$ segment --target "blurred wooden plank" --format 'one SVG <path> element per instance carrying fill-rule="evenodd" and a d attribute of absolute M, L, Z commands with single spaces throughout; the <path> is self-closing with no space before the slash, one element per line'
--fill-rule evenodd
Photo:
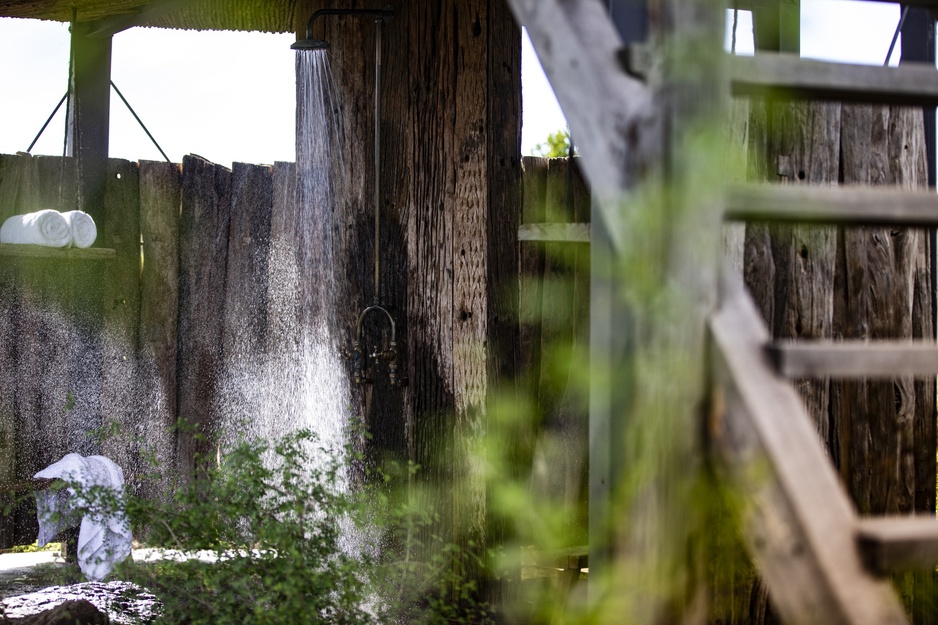
<path fill-rule="evenodd" d="M 205 462 L 215 450 L 210 441 L 217 419 L 216 389 L 219 379 L 221 364 L 220 344 L 222 336 L 229 227 L 231 215 L 231 170 L 195 156 L 186 156 L 183 160 L 183 201 L 180 221 L 179 248 L 179 299 L 177 376 L 179 425 L 176 437 L 177 478 L 182 485 L 195 476 L 198 456 Z"/>
<path fill-rule="evenodd" d="M 0 258 L 19 259 L 45 259 L 67 261 L 91 261 L 112 260 L 116 258 L 116 252 L 113 248 L 94 247 L 85 249 L 71 248 L 56 248 L 27 244 L 0 244 Z"/>
<path fill-rule="evenodd" d="M 856 533 L 856 538 L 865 562 L 874 572 L 885 573 L 895 571 L 916 569 L 933 571 L 938 564 L 938 520 L 933 514 L 908 517 L 888 517 L 866 518 L 860 520 Z"/>
<path fill-rule="evenodd" d="M 783 622 L 853 624 L 908 623 L 905 612 L 888 582 L 874 578 L 865 568 L 854 538 L 855 515 L 794 388 L 776 375 L 764 351 L 769 336 L 751 300 L 741 285 L 732 285 L 722 306 L 710 319 L 717 387 L 708 426 L 709 436 L 726 472 L 745 497 L 742 518 L 744 535 Z"/>
<path fill-rule="evenodd" d="M 769 97 L 775 99 L 807 99 L 921 106 L 935 106 L 938 102 L 938 73 L 934 65 L 910 63 L 897 67 L 884 67 L 826 62 L 803 59 L 794 55 L 762 53 L 751 57 L 733 56 L 728 59 L 732 93 L 736 97 Z"/>
<path fill-rule="evenodd" d="M 938 376 L 938 347 L 933 343 L 928 344 L 893 341 L 871 342 L 858 341 L 817 343 L 801 341 L 797 342 L 777 342 L 766 347 L 767 354 L 780 374 L 791 378 L 810 377 L 853 377 L 893 379 L 902 376 Z"/>
<path fill-rule="evenodd" d="M 155 459 L 161 468 L 157 482 L 142 484 L 139 493 L 146 497 L 170 496 L 174 476 L 172 470 L 175 448 L 174 429 L 177 417 L 177 336 L 179 309 L 179 226 L 182 197 L 182 180 L 180 165 L 153 161 L 140 161 L 140 225 L 143 259 L 141 282 L 138 365 L 139 391 L 141 396 L 139 425 L 144 447 L 142 453 Z"/>
<path fill-rule="evenodd" d="M 905 226 L 938 226 L 938 195 L 928 191 L 905 191 L 893 189 L 853 186 L 831 187 L 815 187 L 803 185 L 737 185 L 727 191 L 725 216 L 728 220 L 880 225 Z"/>
<path fill-rule="evenodd" d="M 110 158 L 104 200 L 104 227 L 99 230 L 99 240 L 116 251 L 116 262 L 109 264 L 101 290 L 102 324 L 103 336 L 93 348 L 99 353 L 103 364 L 99 408 L 100 419 L 107 419 L 105 431 L 109 434 L 101 443 L 100 453 L 110 458 L 122 468 L 126 485 L 134 492 L 145 468 L 141 467 L 140 450 L 141 433 L 138 429 L 143 409 L 136 373 L 139 336 L 141 276 L 140 230 L 140 194 L 138 163 Z"/>
<path fill-rule="evenodd" d="M 525 223 L 518 227 L 518 241 L 566 242 L 589 243 L 590 223 Z"/>

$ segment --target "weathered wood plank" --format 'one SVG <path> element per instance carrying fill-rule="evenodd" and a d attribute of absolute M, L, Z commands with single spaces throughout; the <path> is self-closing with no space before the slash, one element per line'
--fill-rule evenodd
<path fill-rule="evenodd" d="M 797 185 L 747 185 L 732 187 L 727 192 L 725 218 L 732 220 L 906 226 L 910 227 L 938 225 L 938 196 L 931 192 L 849 186 L 835 187 L 813 187 Z"/>
<path fill-rule="evenodd" d="M 140 226 L 143 256 L 140 303 L 138 371 L 141 397 L 139 421 L 142 432 L 144 458 L 149 457 L 156 461 L 157 479 L 141 485 L 139 495 L 153 498 L 168 497 L 175 482 L 174 462 L 177 410 L 177 336 L 179 308 L 179 230 L 182 199 L 182 180 L 180 165 L 153 161 L 140 161 Z"/>
<path fill-rule="evenodd" d="M 266 343 L 271 219 L 273 203 L 273 170 L 268 166 L 234 163 L 231 175 L 231 215 L 228 233 L 221 350 L 223 360 L 217 400 L 220 421 L 216 424 L 221 442 L 230 444 L 250 430 L 248 426 L 259 418 L 263 405 L 263 394 L 255 388 L 257 376 L 263 368 Z"/>
<path fill-rule="evenodd" d="M 938 376 L 938 348 L 933 344 L 888 341 L 871 343 L 850 341 L 833 343 L 778 342 L 765 348 L 769 357 L 781 375 L 792 377 L 862 377 L 891 379 L 901 376 Z"/>
<path fill-rule="evenodd" d="M 536 397 L 541 367 L 541 317 L 543 290 L 543 274 L 545 263 L 543 243 L 535 241 L 520 247 L 521 266 L 519 316 L 521 327 L 522 372 L 528 378 L 529 397 Z M 545 216 L 546 184 L 549 159 L 537 157 L 523 157 L 523 199 L 521 220 L 523 224 L 543 222 Z"/>
<path fill-rule="evenodd" d="M 865 570 L 853 533 L 856 517 L 800 400 L 793 388 L 776 376 L 762 348 L 769 337 L 751 300 L 739 284 L 724 295 L 723 304 L 710 320 L 719 392 L 708 429 L 715 447 L 731 477 L 746 496 L 743 513 L 743 527 L 750 548 L 783 621 L 801 623 L 907 623 L 906 616 L 888 582 L 875 579 Z"/>
<path fill-rule="evenodd" d="M 915 569 L 933 571 L 938 563 L 938 519 L 933 515 L 907 517 L 881 517 L 860 519 L 856 532 L 856 538 L 865 563 L 872 570 L 878 573 Z"/>
<path fill-rule="evenodd" d="M 813 61 L 786 54 L 760 54 L 751 57 L 733 56 L 728 61 L 733 95 L 739 97 L 767 97 L 775 99 L 807 99 L 920 106 L 935 106 L 938 102 L 938 73 L 932 65 L 908 63 L 894 68 Z"/>
<path fill-rule="evenodd" d="M 178 350 L 177 368 L 179 429 L 176 436 L 176 460 L 178 479 L 184 484 L 193 478 L 199 466 L 205 462 L 214 448 L 214 437 L 217 420 L 216 391 L 218 387 L 221 363 L 220 347 L 222 335 L 229 224 L 231 216 L 231 171 L 194 156 L 186 156 L 183 161 L 183 200 L 180 222 Z"/>
<path fill-rule="evenodd" d="M 140 450 L 141 434 L 141 414 L 145 411 L 137 377 L 137 360 L 139 339 L 141 276 L 140 224 L 141 216 L 139 170 L 137 164 L 122 160 L 110 159 L 104 202 L 104 226 L 100 231 L 101 241 L 116 251 L 116 258 L 103 282 L 101 307 L 103 315 L 101 344 L 102 370 L 100 406 L 100 419 L 106 419 L 110 436 L 101 443 L 101 452 L 123 468 L 125 484 L 135 493 L 149 467 L 142 466 Z"/>
<path fill-rule="evenodd" d="M 112 260 L 116 258 L 116 251 L 111 248 L 95 247 L 83 249 L 75 248 L 52 248 L 43 246 L 27 244 L 0 244 L 0 258 L 33 259 L 49 259 L 55 261 L 93 261 Z"/>
<path fill-rule="evenodd" d="M 744 10 L 751 11 L 754 7 L 778 5 L 778 0 L 734 0 L 727 3 L 727 8 L 736 8 L 740 10 Z M 934 0 L 909 0 L 911 1 L 901 3 L 914 6 L 938 8 L 938 1 Z M 889 2 L 894 0 L 868 0 L 878 2 Z"/>
<path fill-rule="evenodd" d="M 564 242 L 581 243 L 588 243 L 590 239 L 590 223 L 526 223 L 519 226 L 517 240 L 522 241 Z"/>

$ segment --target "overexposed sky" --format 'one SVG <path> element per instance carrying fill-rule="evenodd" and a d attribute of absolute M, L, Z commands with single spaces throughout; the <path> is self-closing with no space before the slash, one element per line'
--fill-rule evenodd
<path fill-rule="evenodd" d="M 294 159 L 295 76 L 291 34 L 179 31 L 136 28 L 114 35 L 111 77 L 171 159 L 178 163 L 184 154 L 195 153 L 226 166 L 234 161 L 262 163 Z M 0 98 L 0 154 L 25 150 L 66 90 L 69 40 L 67 24 L 0 18 L 0 84 L 5 85 Z M 899 16 L 898 4 L 840 0 L 802 0 L 802 53 L 804 57 L 882 65 Z M 523 122 L 522 153 L 527 154 L 550 133 L 565 127 L 566 122 L 525 34 L 522 47 Z M 112 93 L 110 155 L 117 158 L 158 160 L 162 158 L 116 96 Z M 63 149 L 64 105 L 34 148 L 33 154 L 61 154 Z M 752 17 L 741 11 L 737 29 L 737 52 L 752 53 Z M 733 15 L 728 11 L 727 43 Z M 898 46 L 892 62 L 898 60 Z"/>

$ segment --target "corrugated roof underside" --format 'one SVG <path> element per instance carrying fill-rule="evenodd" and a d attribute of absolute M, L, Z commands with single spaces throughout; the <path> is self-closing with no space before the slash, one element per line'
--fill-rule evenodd
<path fill-rule="evenodd" d="M 296 0 L 195 0 L 182 8 L 173 10 L 152 19 L 141 21 L 142 26 L 184 29 L 277 32 L 294 32 L 293 16 Z M 0 17 L 30 18 L 66 22 L 71 21 L 74 7 L 79 23 L 137 13 L 151 3 L 141 0 L 0 0 Z"/>

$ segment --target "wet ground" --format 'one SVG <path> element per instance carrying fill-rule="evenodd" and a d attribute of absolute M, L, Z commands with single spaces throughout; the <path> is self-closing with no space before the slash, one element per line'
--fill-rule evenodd
<path fill-rule="evenodd" d="M 37 552 L 39 553 L 0 554 L 0 594 L 7 617 L 22 617 L 48 610 L 65 601 L 75 599 L 86 599 L 108 614 L 115 625 L 142 625 L 154 621 L 158 604 L 154 596 L 138 586 L 123 581 L 99 582 L 87 582 L 76 565 L 66 564 L 55 552 Z"/>

